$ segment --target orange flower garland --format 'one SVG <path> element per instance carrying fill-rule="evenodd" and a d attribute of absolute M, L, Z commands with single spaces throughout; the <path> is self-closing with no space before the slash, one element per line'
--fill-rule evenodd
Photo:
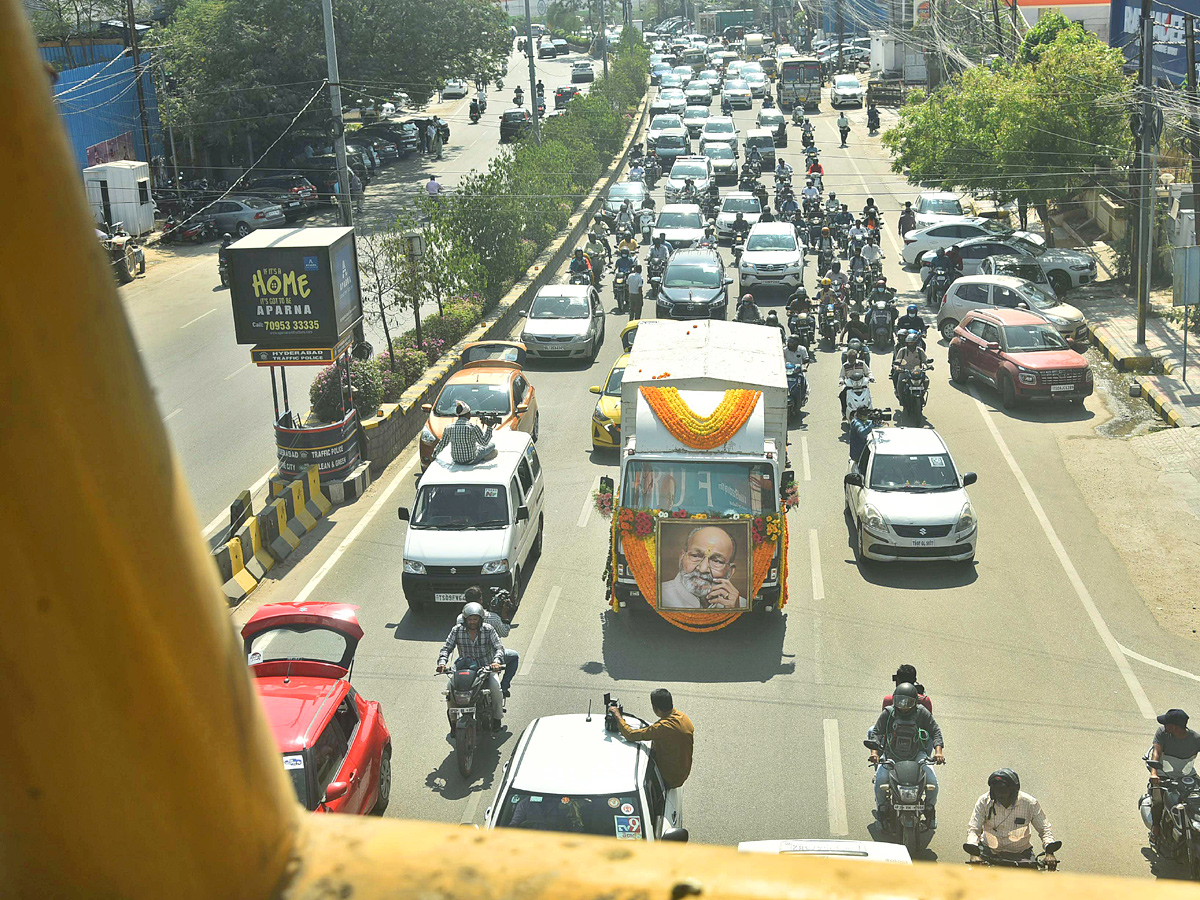
<path fill-rule="evenodd" d="M 714 411 L 707 417 L 698 416 L 682 399 L 677 389 L 672 387 L 660 388 L 644 386 L 639 389 L 655 414 L 673 437 L 690 447 L 705 450 L 715 449 L 728 442 L 747 422 L 761 396 L 761 392 L 741 389 L 729 389 Z"/>

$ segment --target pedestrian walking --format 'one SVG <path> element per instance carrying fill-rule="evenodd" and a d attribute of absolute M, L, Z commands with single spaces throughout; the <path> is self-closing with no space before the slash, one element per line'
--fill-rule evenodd
<path fill-rule="evenodd" d="M 1020 230 L 1027 231 L 1027 223 L 1028 209 L 1027 200 L 1024 195 L 1020 195 L 1017 201 Z"/>
<path fill-rule="evenodd" d="M 438 131 L 435 120 L 430 120 L 426 128 L 426 144 L 429 152 L 433 152 L 435 138 L 438 134 Z"/>
<path fill-rule="evenodd" d="M 627 278 L 628 301 L 629 305 L 629 320 L 634 321 L 640 319 L 642 314 L 644 281 L 642 273 L 642 266 L 638 263 Z"/>
<path fill-rule="evenodd" d="M 434 125 L 435 130 L 432 147 L 432 154 L 435 156 L 436 160 L 442 160 L 443 156 L 443 141 L 440 130 Z"/>
<path fill-rule="evenodd" d="M 420 147 L 420 151 L 424 153 L 428 151 L 428 130 L 425 123 L 418 124 L 418 134 Z"/>

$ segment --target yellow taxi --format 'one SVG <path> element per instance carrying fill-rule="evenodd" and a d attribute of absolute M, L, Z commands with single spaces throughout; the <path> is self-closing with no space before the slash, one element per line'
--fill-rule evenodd
<path fill-rule="evenodd" d="M 590 387 L 590 392 L 599 395 L 592 417 L 592 441 L 594 451 L 619 449 L 621 432 L 621 387 L 624 373 L 639 323 L 636 319 L 624 327 L 621 334 L 621 340 L 624 351 L 614 363 L 604 384 Z"/>

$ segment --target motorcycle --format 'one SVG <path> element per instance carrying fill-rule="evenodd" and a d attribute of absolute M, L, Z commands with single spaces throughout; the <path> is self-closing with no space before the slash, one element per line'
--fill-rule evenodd
<path fill-rule="evenodd" d="M 1197 779 L 1193 762 L 1172 757 L 1157 761 L 1150 760 L 1147 755 L 1144 759 L 1147 767 L 1159 772 L 1159 783 L 1149 782 L 1147 791 L 1139 800 L 1139 809 L 1143 821 L 1150 833 L 1151 844 L 1159 857 L 1172 858 L 1186 866 L 1191 879 L 1200 879 L 1200 779 Z M 1160 792 L 1161 813 L 1158 823 L 1153 822 L 1154 791 Z M 1153 832 L 1156 823 L 1161 834 L 1155 836 Z"/>
<path fill-rule="evenodd" d="M 589 261 L 591 265 L 591 276 L 593 286 L 598 288 L 602 279 L 604 264 L 604 260 L 585 252 L 585 256 Z"/>
<path fill-rule="evenodd" d="M 1039 871 L 1055 871 L 1059 868 L 1057 860 L 1047 860 L 1046 855 L 1058 852 L 1063 842 L 1055 840 L 1047 844 L 1042 853 L 1035 855 L 1031 853 L 1020 856 L 999 853 L 983 845 L 964 843 L 963 848 L 970 858 L 969 863 L 990 866 L 1031 869 Z"/>
<path fill-rule="evenodd" d="M 879 348 L 884 349 L 892 346 L 893 340 L 892 328 L 894 319 L 890 305 L 886 300 L 879 299 L 872 301 L 866 322 L 871 339 L 874 345 Z"/>
<path fill-rule="evenodd" d="M 477 103 L 470 108 L 469 116 L 471 124 L 478 124 L 482 115 L 481 111 Z"/>
<path fill-rule="evenodd" d="M 658 256 L 650 256 L 648 260 L 648 275 L 651 280 L 657 279 L 661 280 L 667 264 L 667 258 Z"/>
<path fill-rule="evenodd" d="M 902 371 L 896 381 L 896 395 L 901 407 L 913 423 L 918 424 L 923 420 L 923 409 L 927 402 L 929 387 L 929 377 L 927 373 L 932 367 L 932 363 L 927 363 L 923 366 L 913 370 Z"/>
<path fill-rule="evenodd" d="M 823 349 L 832 350 L 835 344 L 837 335 L 840 329 L 840 319 L 836 307 L 831 303 L 827 303 L 822 307 L 819 324 L 821 343 Z"/>
<path fill-rule="evenodd" d="M 801 345 L 810 350 L 815 338 L 816 324 L 813 316 L 807 312 L 800 314 L 793 314 L 788 321 L 788 328 L 790 334 L 799 338 Z"/>
<path fill-rule="evenodd" d="M 879 765 L 884 766 L 890 771 L 887 789 L 887 806 L 881 826 L 887 831 L 900 833 L 902 842 L 912 856 L 918 851 L 918 831 L 923 830 L 933 831 L 925 814 L 925 800 L 927 788 L 925 765 L 937 762 L 932 758 L 925 760 L 892 760 L 883 756 L 883 748 L 877 742 L 868 740 L 863 742 L 867 748 L 880 754 Z"/>
<path fill-rule="evenodd" d="M 807 402 L 808 396 L 808 386 L 805 372 L 806 366 L 798 364 L 785 363 L 788 389 L 788 413 L 798 415 Z"/>
<path fill-rule="evenodd" d="M 443 694 L 447 702 L 447 718 L 454 735 L 456 761 L 461 776 L 470 780 L 484 731 L 491 731 L 492 710 L 491 691 L 487 686 L 491 670 L 487 667 L 480 667 L 474 660 L 458 659 L 454 666 Z"/>
<path fill-rule="evenodd" d="M 746 239 L 746 232 L 736 231 L 732 234 L 731 243 L 731 251 L 735 262 L 739 262 L 743 252 Z"/>
<path fill-rule="evenodd" d="M 855 274 L 851 276 L 849 284 L 849 296 L 851 307 L 861 312 L 865 306 L 868 291 L 868 287 L 866 279 L 862 274 Z"/>
<path fill-rule="evenodd" d="M 869 111 L 868 114 L 867 119 L 869 135 L 873 136 L 879 132 L 880 128 L 880 118 L 877 111 Z"/>
<path fill-rule="evenodd" d="M 642 237 L 643 244 L 649 244 L 651 241 L 651 234 L 655 219 L 655 214 L 653 209 L 644 208 L 639 213 L 639 226 Z"/>
<path fill-rule="evenodd" d="M 869 384 L 874 380 L 873 376 L 863 363 L 856 366 L 843 378 L 839 378 L 840 385 L 845 389 L 846 401 L 846 411 L 842 422 L 843 428 L 847 427 L 853 415 L 854 411 L 860 408 L 872 408 L 872 403 Z"/>
<path fill-rule="evenodd" d="M 613 291 L 618 312 L 626 313 L 629 299 L 627 283 L 628 274 L 620 271 L 615 273 L 613 283 Z"/>
<path fill-rule="evenodd" d="M 797 106 L 793 108 L 791 120 L 793 125 L 800 125 L 804 122 L 805 118 L 804 112 L 802 106 Z"/>
<path fill-rule="evenodd" d="M 826 273 L 829 269 L 832 263 L 834 254 L 832 249 L 827 249 L 823 248 L 818 250 L 818 255 L 817 268 L 819 277 L 824 277 Z"/>
<path fill-rule="evenodd" d="M 854 350 L 864 366 L 869 368 L 870 364 L 870 349 L 857 336 L 848 340 L 846 348 L 841 355 L 841 364 L 844 365 L 847 361 L 849 351 Z"/>
<path fill-rule="evenodd" d="M 650 156 L 644 160 L 644 164 L 645 174 L 644 179 L 648 189 L 653 190 L 661 176 L 661 166 L 656 156 Z"/>
<path fill-rule="evenodd" d="M 926 284 L 926 301 L 928 306 L 938 308 L 943 301 L 947 290 L 953 279 L 947 269 L 939 268 L 932 272 Z"/>
<path fill-rule="evenodd" d="M 218 266 L 221 285 L 223 287 L 228 287 L 230 275 L 229 268 L 229 262 L 227 258 L 219 258 Z"/>
<path fill-rule="evenodd" d="M 810 148 L 815 147 L 815 140 L 811 129 L 805 129 L 802 133 L 801 139 L 803 148 Z"/>

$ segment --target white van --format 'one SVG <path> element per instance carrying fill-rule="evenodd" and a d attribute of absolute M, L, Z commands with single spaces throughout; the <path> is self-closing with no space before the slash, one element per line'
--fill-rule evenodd
<path fill-rule="evenodd" d="M 514 602 L 519 601 L 522 581 L 529 565 L 540 555 L 543 538 L 545 490 L 544 472 L 530 435 L 506 430 L 493 433 L 497 456 L 476 465 L 459 465 L 451 462 L 449 446 L 435 457 L 420 479 L 413 508 L 399 507 L 399 519 L 408 522 L 403 554 L 402 587 L 409 607 L 417 612 L 436 604 L 462 605 L 465 590 L 471 586 L 508 588 Z"/>

